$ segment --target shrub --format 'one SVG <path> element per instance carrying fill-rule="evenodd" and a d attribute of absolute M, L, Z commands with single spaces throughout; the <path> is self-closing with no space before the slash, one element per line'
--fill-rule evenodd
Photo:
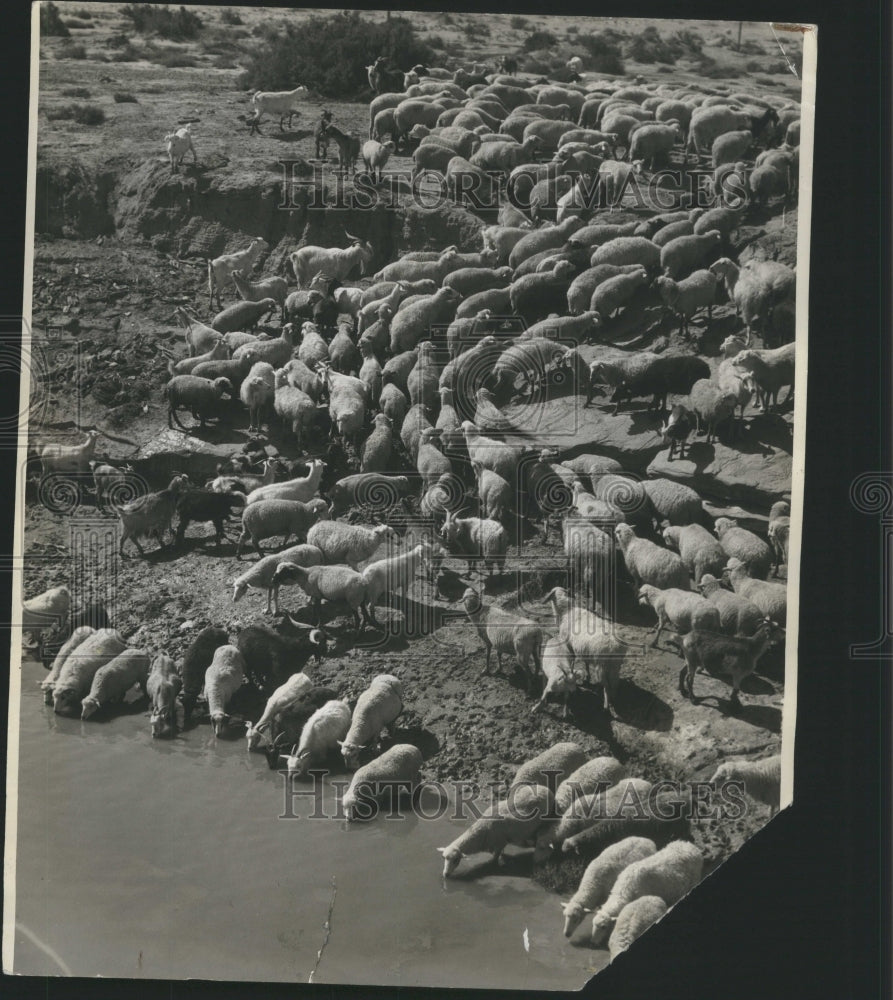
<path fill-rule="evenodd" d="M 62 95 L 66 97 L 83 99 L 87 99 L 91 96 L 89 91 L 85 88 L 81 87 L 70 87 L 62 90 Z"/>
<path fill-rule="evenodd" d="M 231 25 L 241 25 L 244 23 L 237 11 L 231 8 L 224 8 L 221 13 L 221 20 L 224 24 Z"/>
<path fill-rule="evenodd" d="M 133 62 L 140 59 L 140 55 L 134 47 L 128 41 L 124 46 L 110 55 L 110 61 L 115 62 Z"/>
<path fill-rule="evenodd" d="M 654 26 L 648 26 L 639 34 L 628 40 L 625 49 L 625 56 L 641 63 L 652 63 L 659 62 L 669 64 L 675 63 L 678 54 L 677 50 L 665 41 Z"/>
<path fill-rule="evenodd" d="M 610 31 L 579 36 L 579 42 L 586 50 L 589 55 L 588 68 L 598 72 L 610 74 L 623 75 L 625 71 L 619 40 L 619 36 L 616 32 Z"/>
<path fill-rule="evenodd" d="M 446 44 L 442 36 L 438 34 L 433 34 L 428 36 L 426 40 L 428 45 L 433 49 L 438 50 L 444 50 Z"/>
<path fill-rule="evenodd" d="M 515 30 L 523 30 L 527 28 L 528 22 L 526 18 L 517 15 L 510 18 L 510 27 Z"/>
<path fill-rule="evenodd" d="M 386 21 L 374 22 L 362 18 L 358 11 L 343 11 L 330 16 L 316 15 L 298 24 L 287 23 L 261 51 L 252 51 L 244 82 L 244 86 L 262 90 L 290 89 L 300 83 L 327 97 L 351 97 L 368 90 L 367 66 L 382 54 L 394 66 L 401 68 L 431 61 L 433 55 L 430 46 L 418 39 L 410 21 L 397 15 Z"/>
<path fill-rule="evenodd" d="M 566 31 L 567 35 L 571 36 L 575 35 L 579 33 L 579 28 L 575 25 L 571 25 L 573 26 L 568 27 Z"/>
<path fill-rule="evenodd" d="M 168 50 L 163 50 L 151 56 L 152 61 L 158 65 L 168 68 L 177 68 L 196 67 L 198 63 L 195 57 L 183 52 Z"/>
<path fill-rule="evenodd" d="M 47 110 L 47 119 L 52 120 L 73 120 L 76 124 L 89 125 L 99 125 L 105 121 L 105 114 L 102 109 L 94 105 L 88 105 L 70 104 Z"/>
<path fill-rule="evenodd" d="M 113 95 L 113 99 L 115 103 L 138 103 L 136 96 L 127 92 L 115 92 Z"/>
<path fill-rule="evenodd" d="M 524 51 L 529 52 L 551 48 L 557 44 L 557 39 L 555 35 L 550 32 L 542 30 L 537 30 L 528 35 L 524 40 L 522 44 Z"/>
<path fill-rule="evenodd" d="M 54 3 L 50 2 L 41 5 L 40 12 L 40 30 L 42 36 L 64 37 L 65 38 L 70 37 L 70 32 L 62 20 L 58 9 Z"/>
<path fill-rule="evenodd" d="M 84 8 L 75 11 L 76 16 L 81 19 L 86 20 L 92 20 L 93 14 L 88 10 Z"/>
<path fill-rule="evenodd" d="M 153 33 L 170 40 L 185 40 L 194 39 L 203 26 L 202 19 L 195 13 L 181 6 L 177 12 L 168 8 L 151 4 L 141 4 L 131 3 L 120 8 L 119 13 L 130 20 L 135 31 L 142 33 Z"/>
<path fill-rule="evenodd" d="M 474 18 L 467 21 L 465 27 L 466 33 L 468 37 L 478 37 L 489 38 L 491 35 L 491 29 L 489 24 L 481 18 Z"/>
<path fill-rule="evenodd" d="M 56 58 L 63 59 L 85 60 L 87 57 L 87 50 L 83 45 L 67 43 L 59 48 Z"/>
<path fill-rule="evenodd" d="M 70 17 L 65 23 L 68 28 L 83 29 L 89 29 L 93 27 L 92 23 L 75 17 Z"/>

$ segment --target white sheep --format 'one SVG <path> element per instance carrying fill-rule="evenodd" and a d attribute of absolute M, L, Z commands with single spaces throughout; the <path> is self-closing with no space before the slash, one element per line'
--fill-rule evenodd
<path fill-rule="evenodd" d="M 682 841 L 672 841 L 661 850 L 628 866 L 618 877 L 607 900 L 593 917 L 591 937 L 593 945 L 597 946 L 603 943 L 618 916 L 626 905 L 643 896 L 659 896 L 669 907 L 677 902 L 699 883 L 703 869 L 703 859 L 700 851 L 695 845 Z"/>
<path fill-rule="evenodd" d="M 266 241 L 259 237 L 252 240 L 247 249 L 208 260 L 209 309 L 214 303 L 213 299 L 216 292 L 217 308 L 221 309 L 220 290 L 226 287 L 234 271 L 238 270 L 243 274 L 249 274 L 260 255 L 268 250 L 269 246 Z"/>
<path fill-rule="evenodd" d="M 542 665 L 539 652 L 543 639 L 542 630 L 531 620 L 515 612 L 508 611 L 495 605 L 485 607 L 475 590 L 467 588 L 463 594 L 462 601 L 467 618 L 476 629 L 486 649 L 486 660 L 482 674 L 489 674 L 491 653 L 495 648 L 497 659 L 497 672 L 502 673 L 502 653 L 514 653 L 520 666 L 527 676 L 529 687 Z"/>
<path fill-rule="evenodd" d="M 308 90 L 303 84 L 290 91 L 270 92 L 256 91 L 251 100 L 255 110 L 255 117 L 258 122 L 263 113 L 280 116 L 279 129 L 284 132 L 283 122 L 286 115 L 288 116 L 288 127 L 291 128 L 293 115 L 300 114 L 299 105 L 308 98 Z"/>
<path fill-rule="evenodd" d="M 715 274 L 709 270 L 704 269 L 695 271 L 685 278 L 677 282 L 666 276 L 658 277 L 655 282 L 665 306 L 681 318 L 679 332 L 681 336 L 688 332 L 688 322 L 700 309 L 707 308 L 708 326 L 712 320 L 712 307 L 716 299 L 716 293 L 719 281 Z"/>
<path fill-rule="evenodd" d="M 360 694 L 353 712 L 350 728 L 343 740 L 338 742 L 346 766 L 353 770 L 357 768 L 359 761 L 359 754 L 373 744 L 380 745 L 382 731 L 391 726 L 403 711 L 404 688 L 396 676 L 381 674 L 374 677 L 368 688 Z"/>
<path fill-rule="evenodd" d="M 494 520 L 475 518 L 458 518 L 449 510 L 441 530 L 441 535 L 451 552 L 462 556 L 468 562 L 468 574 L 472 575 L 475 558 L 481 560 L 482 568 L 489 576 L 502 567 L 509 543 L 508 534 L 502 524 Z"/>
<path fill-rule="evenodd" d="M 662 590 L 644 583 L 639 589 L 639 604 L 651 607 L 656 613 L 658 619 L 654 638 L 651 644 L 653 648 L 658 646 L 660 635 L 668 623 L 678 632 L 681 633 L 696 629 L 720 632 L 721 622 L 719 610 L 699 594 L 686 590 L 671 588 Z"/>
<path fill-rule="evenodd" d="M 296 477 L 285 482 L 273 483 L 259 487 L 251 491 L 246 499 L 246 506 L 263 499 L 277 499 L 296 500 L 306 502 L 316 497 L 325 466 L 324 462 L 318 459 L 312 459 L 309 463 L 309 471 L 306 477 Z"/>
<path fill-rule="evenodd" d="M 194 160 L 194 165 L 197 164 L 197 155 L 192 140 L 191 125 L 188 124 L 168 134 L 164 138 L 172 172 L 177 172 L 187 152 L 191 152 Z"/>
<path fill-rule="evenodd" d="M 779 567 L 783 564 L 787 565 L 790 528 L 790 505 L 785 501 L 779 501 L 772 505 L 769 516 L 768 533 L 769 541 L 774 554 L 773 565 L 773 572 L 777 576 Z"/>
<path fill-rule="evenodd" d="M 298 672 L 293 674 L 269 696 L 262 714 L 255 725 L 246 720 L 246 730 L 247 746 L 249 751 L 260 748 L 266 735 L 265 730 L 270 729 L 269 742 L 274 747 L 276 742 L 276 725 L 282 715 L 294 707 L 309 691 L 313 684 L 305 672 Z"/>
<path fill-rule="evenodd" d="M 465 420 L 461 425 L 469 455 L 470 460 L 497 473 L 510 484 L 516 483 L 518 466 L 523 452 L 523 447 L 512 445 L 482 435 L 472 421 Z"/>
<path fill-rule="evenodd" d="M 308 532 L 307 541 L 321 550 L 327 564 L 345 564 L 356 570 L 359 564 L 370 558 L 386 540 L 397 541 L 397 534 L 389 525 L 379 525 L 373 528 L 366 528 L 360 525 L 352 525 L 340 521 L 328 520 L 318 522 Z"/>
<path fill-rule="evenodd" d="M 477 479 L 478 491 L 483 514 L 487 519 L 501 521 L 509 514 L 515 511 L 516 504 L 516 496 L 512 487 L 503 477 L 489 469 L 484 468 L 478 463 L 472 463 L 472 468 Z M 451 392 L 447 388 L 441 392 Z"/>
<path fill-rule="evenodd" d="M 244 573 L 233 580 L 233 601 L 239 601 L 250 587 L 267 591 L 267 614 L 279 614 L 278 590 L 273 587 L 274 572 L 280 563 L 291 562 L 304 567 L 323 564 L 323 553 L 313 545 L 300 544 L 285 549 L 278 553 L 265 556 L 255 563 Z"/>
<path fill-rule="evenodd" d="M 275 569 L 272 587 L 277 588 L 283 585 L 298 585 L 310 599 L 314 607 L 316 625 L 321 623 L 321 608 L 323 600 L 347 605 L 352 612 L 355 630 L 361 630 L 360 615 L 362 611 L 364 625 L 369 619 L 366 603 L 366 585 L 363 575 L 346 565 L 322 565 L 305 568 L 290 562 L 284 562 Z"/>
<path fill-rule="evenodd" d="M 389 158 L 395 151 L 395 144 L 390 140 L 382 144 L 371 138 L 362 144 L 361 155 L 367 171 L 375 181 L 380 182 L 383 170 Z"/>
<path fill-rule="evenodd" d="M 578 852 L 575 838 L 593 828 L 640 821 L 640 814 L 651 796 L 652 784 L 646 780 L 639 778 L 624 778 L 610 787 L 599 786 L 595 792 L 578 796 L 552 826 L 544 831 L 538 846 L 543 847 L 546 842 L 552 850 L 561 849 L 563 853 Z"/>
<path fill-rule="evenodd" d="M 223 645 L 215 650 L 213 658 L 205 673 L 204 688 L 212 726 L 215 736 L 220 736 L 229 721 L 226 709 L 230 700 L 245 680 L 245 661 L 239 649 L 232 645 Z"/>
<path fill-rule="evenodd" d="M 389 794 L 393 804 L 401 791 L 413 794 L 420 781 L 420 771 L 423 760 L 421 752 L 412 744 L 396 744 L 378 757 L 356 770 L 341 802 L 346 818 L 350 821 L 371 815 L 372 809 L 370 799 L 377 799 Z"/>
<path fill-rule="evenodd" d="M 87 636 L 64 660 L 52 690 L 54 713 L 62 715 L 79 716 L 81 707 L 81 701 L 89 692 L 95 673 L 103 666 L 125 650 L 126 644 L 115 629 L 100 629 Z"/>
<path fill-rule="evenodd" d="M 658 522 L 675 526 L 685 526 L 696 522 L 702 514 L 703 508 L 700 496 L 690 487 L 666 478 L 643 479 L 641 485 L 651 504 Z"/>
<path fill-rule="evenodd" d="M 91 626 L 81 626 L 74 630 L 69 638 L 61 647 L 55 657 L 48 674 L 41 683 L 40 687 L 44 695 L 45 704 L 49 705 L 53 703 L 53 691 L 65 662 L 86 639 L 96 631 Z"/>
<path fill-rule="evenodd" d="M 790 343 L 778 348 L 767 350 L 750 349 L 743 351 L 734 358 L 735 365 L 749 373 L 760 392 L 760 402 L 757 404 L 767 412 L 772 405 L 778 407 L 778 392 L 785 386 L 789 386 L 786 402 L 790 401 L 793 391 L 795 360 L 795 343 Z"/>
<path fill-rule="evenodd" d="M 478 853 L 491 853 L 493 861 L 499 862 L 506 845 L 527 846 L 531 844 L 553 808 L 552 793 L 542 785 L 517 784 L 510 790 L 508 798 L 489 810 L 447 846 L 436 848 L 443 858 L 443 878 L 450 877 L 463 859 Z"/>
<path fill-rule="evenodd" d="M 273 365 L 260 360 L 251 367 L 240 388 L 240 399 L 249 411 L 249 432 L 259 431 L 265 413 L 269 414 L 272 410 L 275 396 L 276 377 Z"/>
<path fill-rule="evenodd" d="M 311 528 L 322 519 L 328 518 L 328 505 L 320 497 L 306 502 L 277 499 L 262 500 L 245 507 L 242 513 L 242 530 L 238 539 L 236 557 L 240 558 L 243 546 L 249 539 L 259 556 L 264 557 L 259 543 L 266 538 L 283 535 L 283 545 L 287 546 L 292 534 L 301 542 Z"/>
<path fill-rule="evenodd" d="M 701 433 L 706 430 L 706 444 L 717 438 L 717 427 L 725 421 L 733 419 L 740 398 L 736 392 L 730 391 L 711 379 L 703 378 L 697 380 L 691 387 L 688 403 L 691 410 L 695 413 L 697 421 L 697 432 Z"/>
<path fill-rule="evenodd" d="M 612 757 L 598 757 L 588 761 L 569 774 L 558 786 L 555 793 L 556 810 L 560 815 L 567 811 L 576 799 L 584 795 L 590 795 L 603 791 L 628 777 L 628 768 Z"/>
<path fill-rule="evenodd" d="M 620 913 L 608 942 L 608 947 L 611 963 L 620 954 L 627 950 L 631 944 L 664 916 L 669 908 L 662 898 L 652 895 L 639 897 L 626 905 Z"/>
<path fill-rule="evenodd" d="M 431 551 L 431 544 L 420 544 L 400 554 L 369 563 L 362 571 L 367 590 L 367 605 L 372 623 L 378 624 L 375 615 L 375 604 L 381 595 L 400 591 L 405 592 L 412 584 L 419 568 L 428 562 Z"/>
<path fill-rule="evenodd" d="M 728 560 L 725 573 L 734 591 L 753 603 L 761 610 L 766 617 L 782 626 L 786 624 L 787 589 L 785 584 L 754 579 L 750 576 L 745 565 L 735 557 Z"/>
<path fill-rule="evenodd" d="M 300 778 L 313 766 L 324 761 L 329 754 L 337 748 L 339 740 L 343 740 L 349 730 L 351 722 L 351 711 L 346 701 L 336 700 L 329 700 L 312 715 L 304 725 L 298 744 L 286 758 L 289 778 Z"/>
<path fill-rule="evenodd" d="M 699 524 L 687 524 L 685 525 L 670 525 L 663 530 L 662 535 L 665 545 L 678 553 L 697 584 L 707 573 L 721 575 L 729 558 L 722 546 L 705 527 Z"/>
<path fill-rule="evenodd" d="M 742 596 L 726 589 L 716 577 L 708 573 L 701 577 L 698 588 L 702 595 L 720 611 L 720 630 L 729 635 L 753 636 L 765 616 L 760 608 Z"/>
<path fill-rule="evenodd" d="M 237 290 L 244 301 L 257 303 L 272 299 L 278 304 L 282 312 L 282 320 L 286 319 L 285 302 L 288 293 L 288 286 L 285 278 L 278 276 L 267 277 L 255 282 L 250 280 L 238 271 L 234 271 L 232 277 Z"/>
<path fill-rule="evenodd" d="M 127 648 L 113 659 L 98 669 L 93 677 L 89 693 L 82 701 L 81 719 L 86 720 L 102 707 L 114 703 L 123 701 L 126 694 L 135 684 L 139 684 L 143 694 L 147 694 L 147 684 L 150 667 L 149 657 L 144 651 L 133 648 Z"/>
<path fill-rule="evenodd" d="M 177 724 L 176 711 L 176 699 L 182 688 L 182 681 L 173 658 L 161 652 L 152 661 L 146 685 L 146 692 L 150 698 L 151 710 L 150 724 L 153 738 L 164 735 L 166 732 L 175 733 Z"/>
<path fill-rule="evenodd" d="M 764 324 L 771 324 L 774 308 L 794 299 L 796 289 L 796 275 L 793 269 L 777 261 L 749 261 L 740 268 L 730 259 L 723 257 L 710 265 L 710 270 L 723 280 L 727 293 L 746 324 L 747 334 L 745 346 L 749 346 L 752 332 L 764 329 Z"/>
<path fill-rule="evenodd" d="M 654 855 L 657 849 L 653 841 L 643 837 L 628 837 L 608 847 L 589 863 L 582 876 L 577 890 L 568 902 L 561 904 L 565 920 L 563 936 L 570 938 L 585 916 L 606 901 L 619 875 L 632 863 Z"/>
<path fill-rule="evenodd" d="M 780 802 L 781 760 L 780 754 L 755 761 L 725 761 L 719 765 L 709 783 L 716 785 L 730 781 L 743 781 L 746 794 L 769 807 L 771 817 L 778 811 Z"/>
<path fill-rule="evenodd" d="M 36 653 L 38 659 L 42 659 L 43 649 L 43 633 L 63 624 L 68 617 L 71 603 L 71 594 L 68 586 L 60 586 L 48 590 L 34 597 L 22 601 L 21 622 L 23 630 L 38 638 Z"/>
<path fill-rule="evenodd" d="M 688 569 L 679 555 L 657 545 L 649 540 L 637 537 L 633 528 L 626 524 L 618 524 L 614 530 L 615 538 L 623 556 L 626 567 L 637 588 L 646 583 L 661 589 L 676 587 L 681 590 L 690 590 Z"/>
<path fill-rule="evenodd" d="M 722 236 L 719 230 L 712 230 L 703 234 L 681 236 L 668 242 L 660 250 L 660 265 L 664 275 L 678 281 L 691 275 L 707 257 L 721 245 Z"/>
<path fill-rule="evenodd" d="M 587 756 L 578 744 L 571 742 L 560 742 L 551 746 L 520 766 L 512 779 L 511 786 L 528 785 L 543 785 L 551 790 L 556 788 L 573 773 L 587 762 Z"/>
<path fill-rule="evenodd" d="M 722 549 L 728 558 L 736 558 L 743 563 L 752 578 L 766 580 L 772 565 L 772 550 L 769 545 L 753 532 L 738 526 L 737 521 L 731 518 L 721 517 L 716 520 L 714 529 Z M 713 572 L 721 572 L 721 567 Z"/>
<path fill-rule="evenodd" d="M 449 476 L 452 472 L 452 463 L 443 453 L 440 448 L 441 432 L 434 427 L 424 427 L 419 436 L 418 446 L 415 458 L 417 469 L 421 477 L 424 488 L 428 489 L 444 476 Z"/>
<path fill-rule="evenodd" d="M 582 679 L 575 674 L 573 650 L 567 642 L 561 638 L 553 637 L 547 641 L 540 652 L 541 668 L 546 681 L 540 699 L 531 709 L 532 714 L 541 710 L 548 698 L 553 697 L 560 699 L 563 705 L 562 717 L 566 719 L 568 715 L 568 699 L 577 689 L 578 681 Z"/>

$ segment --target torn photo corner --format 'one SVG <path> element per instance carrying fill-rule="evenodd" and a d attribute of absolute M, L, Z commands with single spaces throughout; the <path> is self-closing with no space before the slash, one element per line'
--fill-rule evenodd
<path fill-rule="evenodd" d="M 0 329 L 12 353 L 22 349 L 20 418 L 6 440 L 17 456 L 8 758 L 3 968 L 14 974 L 577 990 L 671 910 L 793 799 L 817 27 L 779 23 L 486 14 L 52 2 L 33 6 L 24 322 Z"/>

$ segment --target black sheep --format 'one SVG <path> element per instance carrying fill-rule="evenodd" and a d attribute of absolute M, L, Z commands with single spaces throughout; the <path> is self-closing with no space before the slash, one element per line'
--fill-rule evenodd
<path fill-rule="evenodd" d="M 229 635 L 220 627 L 208 626 L 200 632 L 186 651 L 179 669 L 183 684 L 181 695 L 184 709 L 184 724 L 188 722 L 204 683 L 205 673 L 212 661 L 216 650 L 220 647 L 229 644 Z"/>
<path fill-rule="evenodd" d="M 222 359 L 203 362 L 196 366 L 191 373 L 197 377 L 201 377 L 213 380 L 217 378 L 225 378 L 229 380 L 233 389 L 233 393 L 237 395 L 240 387 L 252 365 L 252 358 L 249 356 L 238 359 Z"/>
<path fill-rule="evenodd" d="M 235 639 L 235 644 L 242 654 L 246 664 L 245 674 L 247 678 L 261 694 L 268 696 L 292 675 L 302 669 L 312 653 L 318 663 L 326 653 L 327 637 L 324 631 L 292 623 L 305 634 L 299 638 L 282 635 L 265 625 L 252 625 L 242 630 Z"/>
<path fill-rule="evenodd" d="M 224 521 L 232 515 L 234 506 L 244 506 L 246 497 L 242 493 L 234 492 L 219 493 L 207 489 L 192 488 L 180 495 L 177 501 L 176 509 L 179 517 L 179 521 L 176 533 L 176 544 L 182 544 L 186 529 L 192 521 L 203 522 L 211 521 L 215 528 L 215 540 L 219 546 L 225 537 Z"/>
<path fill-rule="evenodd" d="M 623 379 L 617 386 L 611 400 L 615 405 L 615 414 L 619 411 L 621 403 L 627 399 L 651 395 L 653 397 L 648 409 L 663 413 L 666 409 L 666 396 L 670 394 L 687 395 L 697 380 L 710 378 L 710 369 L 705 361 L 692 355 L 661 356 L 656 359 L 644 370 L 630 377 Z"/>

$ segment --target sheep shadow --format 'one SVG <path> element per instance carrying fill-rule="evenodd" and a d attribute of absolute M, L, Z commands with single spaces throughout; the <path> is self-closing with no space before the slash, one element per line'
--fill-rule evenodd
<path fill-rule="evenodd" d="M 401 743 L 406 743 L 414 746 L 422 753 L 423 760 L 427 760 L 439 753 L 441 745 L 438 739 L 433 733 L 419 725 L 410 725 L 402 726 L 396 725 L 390 729 L 390 739 L 383 741 L 385 748 Z"/>
<path fill-rule="evenodd" d="M 652 692 L 640 687 L 627 677 L 619 681 L 614 701 L 618 719 L 625 724 L 642 731 L 661 732 L 669 732 L 673 727 L 674 715 L 672 707 Z"/>
<path fill-rule="evenodd" d="M 468 861 L 463 861 L 461 868 L 451 875 L 448 881 L 460 884 L 474 882 L 483 877 L 495 877 L 530 878 L 533 873 L 533 851 L 526 850 L 522 853 L 503 854 L 499 860 L 494 861 L 492 857 L 467 867 Z M 485 905 L 498 906 L 502 904 L 497 896 L 486 895 L 481 901 Z"/>
<path fill-rule="evenodd" d="M 109 723 L 118 718 L 145 714 L 149 706 L 149 697 L 140 691 L 135 697 L 126 694 L 124 701 L 102 705 L 86 721 L 93 723 L 104 724 Z"/>
<path fill-rule="evenodd" d="M 699 704 L 712 701 L 722 716 L 734 718 L 746 723 L 756 728 L 777 734 L 781 733 L 782 712 L 777 707 L 754 704 L 740 704 L 736 705 L 729 699 L 716 696 L 703 696 L 698 699 Z"/>
<path fill-rule="evenodd" d="M 569 700 L 570 718 L 578 729 L 606 743 L 613 751 L 616 746 L 616 741 L 613 731 L 611 716 L 605 711 L 601 685 L 590 687 L 579 687 Z"/>
<path fill-rule="evenodd" d="M 276 123 L 274 123 L 275 127 L 273 131 L 266 133 L 268 137 L 280 142 L 289 143 L 298 142 L 314 135 L 313 129 L 281 131 Z M 327 162 L 325 159 L 320 162 Z"/>

